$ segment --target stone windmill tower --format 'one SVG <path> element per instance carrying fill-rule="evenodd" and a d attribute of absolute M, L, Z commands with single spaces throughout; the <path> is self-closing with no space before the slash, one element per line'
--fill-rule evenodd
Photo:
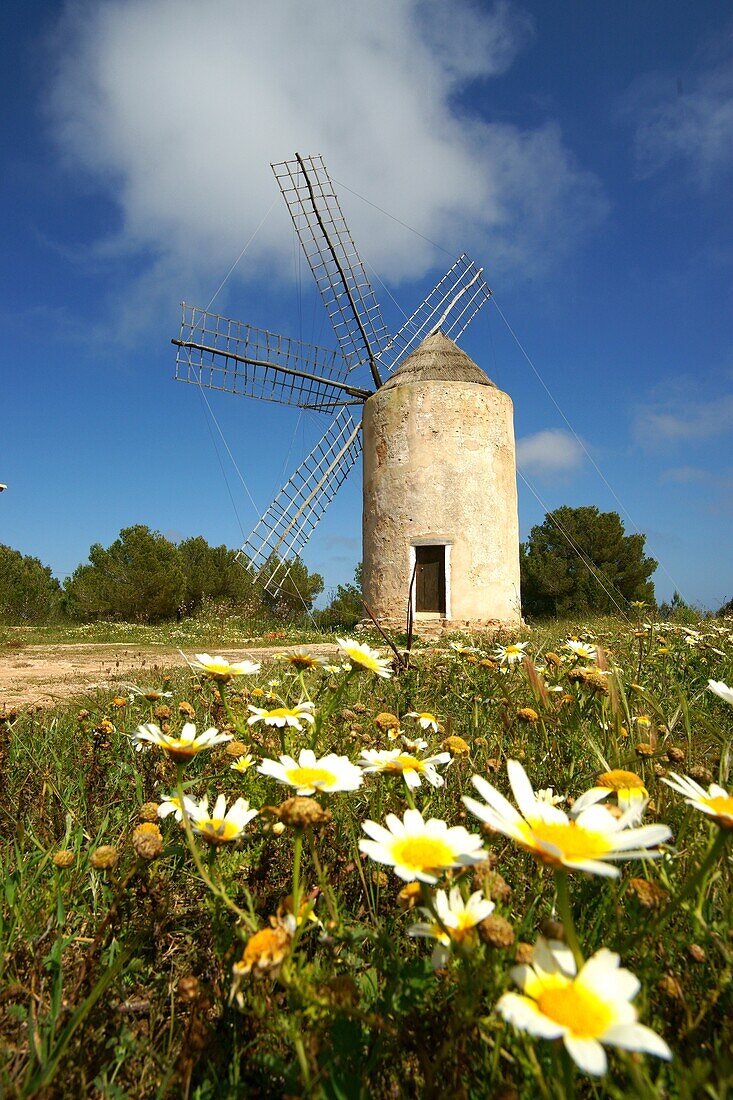
<path fill-rule="evenodd" d="M 293 562 L 363 450 L 364 454 L 363 583 L 365 601 L 379 622 L 402 626 L 411 601 L 416 626 L 502 626 L 519 624 L 519 556 L 515 456 L 511 401 L 455 343 L 491 294 L 480 270 L 463 254 L 394 336 L 388 334 L 365 268 L 357 252 L 322 157 L 296 155 L 295 160 L 271 165 L 332 323 L 341 353 L 280 336 L 184 303 L 176 360 L 176 378 L 199 386 L 316 410 L 332 417 L 323 436 L 267 509 L 239 552 L 244 565 L 274 594 L 282 585 Z M 358 383 L 358 370 L 369 372 L 370 387 Z M 362 423 L 350 414 L 361 406 Z"/>

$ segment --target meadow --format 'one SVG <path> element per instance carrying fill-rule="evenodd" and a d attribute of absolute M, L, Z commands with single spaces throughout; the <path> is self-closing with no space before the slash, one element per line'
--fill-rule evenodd
<path fill-rule="evenodd" d="M 375 637 L 345 644 L 334 664 L 292 655 L 262 666 L 202 660 L 156 681 L 85 696 L 82 705 L 0 712 L 2 906 L 0 910 L 0 1087 L 6 1096 L 391 1098 L 410 1097 L 727 1097 L 733 1087 L 731 988 L 731 801 L 729 776 L 733 690 L 708 684 L 733 685 L 733 620 L 707 620 L 694 626 L 649 621 L 639 607 L 626 620 L 564 623 L 498 640 L 470 638 L 418 645 L 401 662 Z"/>

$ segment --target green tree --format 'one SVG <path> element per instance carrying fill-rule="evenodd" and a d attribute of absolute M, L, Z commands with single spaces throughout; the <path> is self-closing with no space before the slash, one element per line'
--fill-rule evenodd
<path fill-rule="evenodd" d="M 520 557 L 523 612 L 530 617 L 560 616 L 569 614 L 612 613 L 627 601 L 639 600 L 654 604 L 654 587 L 650 577 L 658 563 L 644 555 L 645 535 L 626 535 L 619 515 L 614 512 L 602 513 L 594 506 L 574 508 L 564 506 L 547 514 L 542 524 L 533 527 L 528 540 L 520 548 Z"/>
<path fill-rule="evenodd" d="M 321 611 L 318 616 L 318 625 L 325 629 L 333 629 L 337 628 L 352 629 L 364 616 L 364 611 L 362 599 L 362 563 L 356 566 L 353 582 L 345 585 L 339 585 L 334 596 L 328 606 Z"/>
<path fill-rule="evenodd" d="M 184 541 L 178 545 L 179 561 L 185 576 L 184 610 L 186 614 L 195 614 L 205 600 L 228 603 L 235 609 L 251 614 L 262 610 L 262 598 L 258 592 L 253 578 L 237 558 L 236 552 L 223 545 L 212 548 L 201 535 Z"/>
<path fill-rule="evenodd" d="M 142 525 L 121 529 L 119 538 L 107 549 L 96 543 L 89 550 L 89 564 L 82 564 L 67 581 L 65 587 L 66 603 L 70 616 L 81 619 L 114 619 L 133 622 L 156 622 L 175 617 L 185 597 L 186 581 L 177 547 L 162 535 Z"/>
<path fill-rule="evenodd" d="M 316 598 L 323 591 L 324 585 L 323 577 L 317 573 L 310 573 L 300 557 L 296 557 L 289 565 L 287 575 L 283 580 L 282 573 L 277 579 L 279 588 L 274 596 L 263 590 L 263 599 L 265 607 L 280 621 L 298 621 L 311 611 Z M 264 584 L 268 569 L 274 569 L 279 559 L 272 554 L 260 578 L 260 583 Z"/>
<path fill-rule="evenodd" d="M 53 576 L 50 568 L 43 565 L 38 558 L 24 555 L 8 546 L 0 544 L 0 621 L 10 624 L 44 623 L 58 618 L 61 610 L 61 585 Z"/>

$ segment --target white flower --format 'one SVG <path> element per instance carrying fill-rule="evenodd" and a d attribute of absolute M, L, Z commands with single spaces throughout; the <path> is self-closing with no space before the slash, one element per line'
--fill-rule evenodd
<path fill-rule="evenodd" d="M 146 741 L 161 748 L 172 758 L 177 761 L 187 761 L 203 750 L 218 744 L 232 740 L 232 735 L 219 733 L 216 728 L 207 729 L 197 737 L 195 723 L 185 723 L 179 737 L 164 733 L 153 723 L 147 723 L 139 726 L 133 737 L 133 743 L 139 750 Z"/>
<path fill-rule="evenodd" d="M 181 799 L 176 796 L 164 796 L 157 810 L 158 816 L 162 819 L 168 817 L 171 813 L 175 813 L 175 820 L 180 822 L 182 820 Z M 183 801 L 187 813 L 190 817 L 192 810 L 196 808 L 196 803 L 187 796 L 184 795 Z"/>
<path fill-rule="evenodd" d="M 444 890 L 437 890 L 433 898 L 434 913 L 425 907 L 420 910 L 428 920 L 414 925 L 407 931 L 410 936 L 431 938 L 438 941 L 433 952 L 432 963 L 436 970 L 445 966 L 452 946 L 458 944 L 464 947 L 474 946 L 476 941 L 475 927 L 493 912 L 495 907 L 493 902 L 485 898 L 480 890 L 472 893 L 467 902 L 464 902 L 459 886 L 452 886 L 449 896 Z"/>
<path fill-rule="evenodd" d="M 257 815 L 258 811 L 250 808 L 249 802 L 243 798 L 238 798 L 226 813 L 226 799 L 222 793 L 217 799 L 212 811 L 208 811 L 208 799 L 204 798 L 198 804 L 185 798 L 184 805 L 193 830 L 209 843 L 216 844 L 228 843 L 239 839 L 244 833 L 246 825 Z"/>
<path fill-rule="evenodd" d="M 361 770 L 346 758 L 332 753 L 318 760 L 311 749 L 302 749 L 297 761 L 288 755 L 280 755 L 279 762 L 271 759 L 264 759 L 257 769 L 259 773 L 274 778 L 284 784 L 294 787 L 298 795 L 310 795 L 318 791 L 331 792 L 355 790 L 363 784 L 363 776 Z"/>
<path fill-rule="evenodd" d="M 536 793 L 536 797 L 537 801 L 546 803 L 552 806 L 558 805 L 565 801 L 565 796 L 555 794 L 552 787 L 538 790 Z"/>
<path fill-rule="evenodd" d="M 381 772 L 390 774 L 401 773 L 409 787 L 415 789 L 421 785 L 421 776 L 434 787 L 443 786 L 444 780 L 436 770 L 436 766 L 450 763 L 451 753 L 445 752 L 421 759 L 400 749 L 372 750 L 362 750 L 358 763 L 366 773 Z"/>
<path fill-rule="evenodd" d="M 712 679 L 708 680 L 708 689 L 726 702 L 733 705 L 733 688 L 730 687 L 723 682 L 717 682 Z"/>
<path fill-rule="evenodd" d="M 683 777 L 671 771 L 670 778 L 663 778 L 662 781 L 676 791 L 684 796 L 687 803 L 715 820 L 718 825 L 726 829 L 733 829 L 733 796 L 720 786 L 712 783 L 707 791 L 690 777 Z"/>
<path fill-rule="evenodd" d="M 537 799 L 523 768 L 517 761 L 509 760 L 507 766 L 509 780 L 521 814 L 498 790 L 477 774 L 473 776 L 472 783 L 486 801 L 481 803 L 465 795 L 463 800 L 469 810 L 493 828 L 510 837 L 541 860 L 555 866 L 618 878 L 619 871 L 605 861 L 632 858 L 655 858 L 662 853 L 647 848 L 665 841 L 672 835 L 667 826 L 661 824 L 630 828 L 638 819 L 638 809 L 634 807 L 617 818 L 602 806 L 595 804 L 584 809 L 572 820 L 558 807 Z"/>
<path fill-rule="evenodd" d="M 637 821 L 642 817 L 650 797 L 642 779 L 634 773 L 621 769 L 614 769 L 598 776 L 594 787 L 588 790 L 575 801 L 572 808 L 572 814 L 575 818 L 586 808 L 613 794 L 616 795 L 619 808 L 623 811 L 636 810 Z"/>
<path fill-rule="evenodd" d="M 504 665 L 510 665 L 521 660 L 529 643 L 525 642 L 513 643 L 506 646 L 497 645 L 495 653 L 495 657 Z"/>
<path fill-rule="evenodd" d="M 380 656 L 378 652 L 372 649 L 365 643 L 361 644 L 352 639 L 337 638 L 337 642 L 341 651 L 351 664 L 372 672 L 380 677 L 387 678 L 391 677 L 393 673 L 391 668 L 389 659 Z"/>
<path fill-rule="evenodd" d="M 576 657 L 589 660 L 595 659 L 597 651 L 595 646 L 579 641 L 572 639 L 568 639 L 564 646 L 569 649 Z"/>
<path fill-rule="evenodd" d="M 247 660 L 235 663 L 231 663 L 225 658 L 221 656 L 211 656 L 207 653 L 195 654 L 195 659 L 200 669 L 206 672 L 214 679 L 225 682 L 234 677 L 245 675 L 253 675 L 259 673 L 261 669 L 261 663 Z"/>
<path fill-rule="evenodd" d="M 498 1001 L 497 1010 L 505 1020 L 529 1034 L 546 1039 L 562 1039 L 566 1049 L 581 1070 L 592 1075 L 603 1075 L 608 1062 L 601 1043 L 632 1051 L 649 1053 L 668 1060 L 673 1056 L 666 1043 L 651 1029 L 638 1023 L 636 1010 L 630 1003 L 640 989 L 640 981 L 630 972 L 619 967 L 620 957 L 604 947 L 595 953 L 578 973 L 571 952 L 563 944 L 539 938 L 535 946 L 531 965 L 515 967 L 511 976 L 524 994 L 506 993 Z"/>
<path fill-rule="evenodd" d="M 302 732 L 304 721 L 310 724 L 314 723 L 315 719 L 313 714 L 314 704 L 310 702 L 300 702 L 291 708 L 282 707 L 269 710 L 249 705 L 248 709 L 252 714 L 247 720 L 248 726 L 261 722 L 268 726 L 285 727 L 291 727 Z"/>
<path fill-rule="evenodd" d="M 462 826 L 449 827 L 442 819 L 425 820 L 417 809 L 407 809 L 402 820 L 392 813 L 386 816 L 386 828 L 370 820 L 363 822 L 362 827 L 370 839 L 359 841 L 360 850 L 377 862 L 392 866 L 399 877 L 408 882 L 416 879 L 433 884 L 437 882 L 437 876 L 446 869 L 473 865 L 486 859 L 486 852 L 482 850 L 483 841 L 479 835 L 471 834 Z"/>
<path fill-rule="evenodd" d="M 430 730 L 436 734 L 439 730 L 439 724 L 435 715 L 429 712 L 408 712 L 406 716 L 417 720 L 417 721 L 422 730 Z"/>

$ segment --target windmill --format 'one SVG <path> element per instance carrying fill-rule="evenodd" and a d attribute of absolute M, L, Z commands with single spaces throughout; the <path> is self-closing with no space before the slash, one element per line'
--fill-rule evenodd
<path fill-rule="evenodd" d="M 271 166 L 335 332 L 338 352 L 293 339 L 184 303 L 179 337 L 171 342 L 176 346 L 176 379 L 206 388 L 318 411 L 331 418 L 322 437 L 278 493 L 239 551 L 246 568 L 275 595 L 362 451 L 372 449 L 374 416 L 366 416 L 374 397 L 392 399 L 401 379 L 413 379 L 416 358 L 423 361 L 419 382 L 431 381 L 431 371 L 449 385 L 487 386 L 511 403 L 455 344 L 491 293 L 481 270 L 463 253 L 394 336 L 389 334 L 364 265 L 356 249 L 322 156 L 295 155 L 295 159 Z M 418 617 L 452 619 L 450 592 L 455 593 L 455 570 L 451 571 L 452 536 L 443 534 L 441 541 L 429 528 L 415 535 L 409 516 L 405 532 L 410 547 L 390 574 L 375 558 L 374 547 L 367 544 L 383 506 L 367 499 L 374 455 L 365 452 L 364 563 L 365 595 L 384 621 L 402 618 L 408 583 L 415 576 L 413 599 Z M 513 550 L 510 521 L 508 589 L 517 591 L 484 614 L 467 616 L 472 621 L 502 622 L 519 616 L 510 606 L 518 596 L 518 536 Z M 471 421 L 473 394 L 459 393 L 459 412 Z M 413 501 L 404 507 L 393 502 L 396 513 L 416 511 Z M 511 479 L 514 475 L 514 442 L 510 422 Z M 423 501 L 427 517 L 435 517 L 434 501 Z M 442 363 L 425 369 L 425 353 Z M 508 508 L 516 516 L 516 482 Z M 377 449 L 380 456 L 388 444 L 382 441 Z M 442 545 L 442 553 L 424 551 Z M 434 453 L 428 467 L 441 459 Z M 399 469 L 403 456 L 393 456 Z M 374 486 L 384 496 L 384 485 Z"/>

